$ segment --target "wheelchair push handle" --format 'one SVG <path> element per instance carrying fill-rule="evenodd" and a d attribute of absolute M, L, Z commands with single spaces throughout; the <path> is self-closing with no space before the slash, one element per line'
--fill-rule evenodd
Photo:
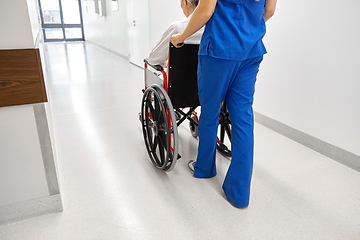
<path fill-rule="evenodd" d="M 157 71 L 162 71 L 163 69 L 164 68 L 160 65 L 154 65 L 150 64 L 147 58 L 145 58 L 144 61 L 146 64 L 150 66 Z"/>

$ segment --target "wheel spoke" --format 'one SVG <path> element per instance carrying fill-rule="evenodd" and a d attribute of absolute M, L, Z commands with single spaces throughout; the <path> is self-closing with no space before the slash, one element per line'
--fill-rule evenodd
<path fill-rule="evenodd" d="M 154 154 L 155 153 L 157 145 L 158 145 L 158 136 L 155 136 L 154 138 L 154 142 L 152 146 L 151 145 L 151 150 Z"/>
<path fill-rule="evenodd" d="M 165 152 L 164 150 L 165 146 L 162 141 L 160 135 L 159 137 L 159 145 L 158 143 L 159 148 L 161 163 L 162 167 L 165 163 Z"/>
<path fill-rule="evenodd" d="M 225 129 L 225 128 L 224 124 L 221 124 L 220 133 L 220 140 L 223 144 L 224 143 Z"/>
<path fill-rule="evenodd" d="M 152 130 L 153 122 L 152 123 L 151 119 L 147 118 L 146 121 L 146 125 L 145 125 L 147 133 L 148 139 L 148 141 L 151 145 L 153 141 L 152 137 L 153 139 L 153 134 Z"/>
<path fill-rule="evenodd" d="M 158 98 L 156 98 L 154 99 L 155 109 L 155 113 L 154 117 L 153 115 L 155 121 L 159 121 L 160 115 L 161 117 L 161 112 L 160 103 Z M 155 118 L 155 116 L 156 114 L 157 118 Z"/>
<path fill-rule="evenodd" d="M 159 111 L 158 119 L 157 120 L 158 122 L 162 122 L 164 119 L 164 117 L 162 113 L 161 115 L 162 111 Z"/>
<path fill-rule="evenodd" d="M 226 124 L 225 127 L 225 129 L 230 141 L 231 141 L 231 130 L 229 124 Z"/>
<path fill-rule="evenodd" d="M 147 115 L 149 112 L 150 109 L 150 116 L 151 114 L 150 118 L 154 118 L 155 112 L 154 107 L 152 105 L 152 94 L 150 91 L 147 95 L 147 97 L 145 102 L 146 106 L 145 104 L 145 110 L 147 110 L 146 113 Z"/>
<path fill-rule="evenodd" d="M 155 161 L 157 166 L 160 167 L 162 167 L 163 163 L 162 164 L 162 160 L 159 159 L 158 155 L 156 150 L 159 145 L 159 151 L 161 152 L 160 148 L 161 150 L 161 148 L 159 140 L 159 137 L 157 136 L 155 136 L 155 140 L 153 140 L 157 143 L 155 144 L 154 144 L 152 152 L 153 153 L 154 161 Z"/>
<path fill-rule="evenodd" d="M 151 128 L 147 127 L 146 129 L 148 141 L 150 145 L 152 142 L 152 132 Z"/>
<path fill-rule="evenodd" d="M 159 128 L 158 131 L 161 132 L 168 134 L 173 132 L 171 131 L 173 130 L 166 128 Z"/>
<path fill-rule="evenodd" d="M 149 102 L 149 105 L 148 103 L 150 111 L 151 115 L 151 117 L 154 119 L 152 120 L 156 120 L 155 117 L 155 110 L 151 102 Z"/>

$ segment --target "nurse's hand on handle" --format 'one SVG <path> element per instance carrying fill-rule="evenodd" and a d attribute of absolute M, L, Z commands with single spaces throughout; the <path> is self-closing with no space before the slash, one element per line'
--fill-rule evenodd
<path fill-rule="evenodd" d="M 181 34 L 174 34 L 171 38 L 170 42 L 176 47 L 178 48 L 183 46 L 184 44 L 184 39 L 182 39 Z"/>
<path fill-rule="evenodd" d="M 185 39 L 192 35 L 204 26 L 209 20 L 213 14 L 216 6 L 217 0 L 200 0 L 198 5 L 196 9 L 194 11 L 188 24 L 182 33 L 173 35 L 170 41 L 174 46 L 178 48 L 182 46 Z"/>

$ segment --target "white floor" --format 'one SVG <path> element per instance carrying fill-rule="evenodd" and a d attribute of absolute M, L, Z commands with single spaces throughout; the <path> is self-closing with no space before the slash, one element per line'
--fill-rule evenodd
<path fill-rule="evenodd" d="M 161 172 L 153 167 L 146 152 L 138 116 L 142 94 L 143 80 L 141 69 L 91 44 L 75 43 L 63 44 L 47 44 L 49 80 L 48 84 L 50 101 L 52 107 L 60 184 L 64 207 L 64 211 L 6 225 L 0 227 L 0 240 L 77 239 L 202 239 L 287 239 L 347 239 L 360 239 L 360 173 L 304 147 L 258 124 L 255 127 L 255 159 L 250 206 L 245 209 L 238 209 L 226 202 L 221 187 L 230 160 L 217 155 L 218 176 L 208 180 L 194 179 L 187 165 L 188 160 L 196 158 L 197 140 L 191 137 L 186 121 L 179 129 L 181 159 L 170 173 Z"/>

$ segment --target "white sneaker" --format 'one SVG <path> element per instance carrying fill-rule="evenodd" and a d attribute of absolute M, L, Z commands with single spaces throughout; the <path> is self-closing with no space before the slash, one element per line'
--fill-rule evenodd
<path fill-rule="evenodd" d="M 192 170 L 194 173 L 194 165 L 196 161 L 194 160 L 190 160 L 188 164 L 188 165 L 191 171 Z"/>

